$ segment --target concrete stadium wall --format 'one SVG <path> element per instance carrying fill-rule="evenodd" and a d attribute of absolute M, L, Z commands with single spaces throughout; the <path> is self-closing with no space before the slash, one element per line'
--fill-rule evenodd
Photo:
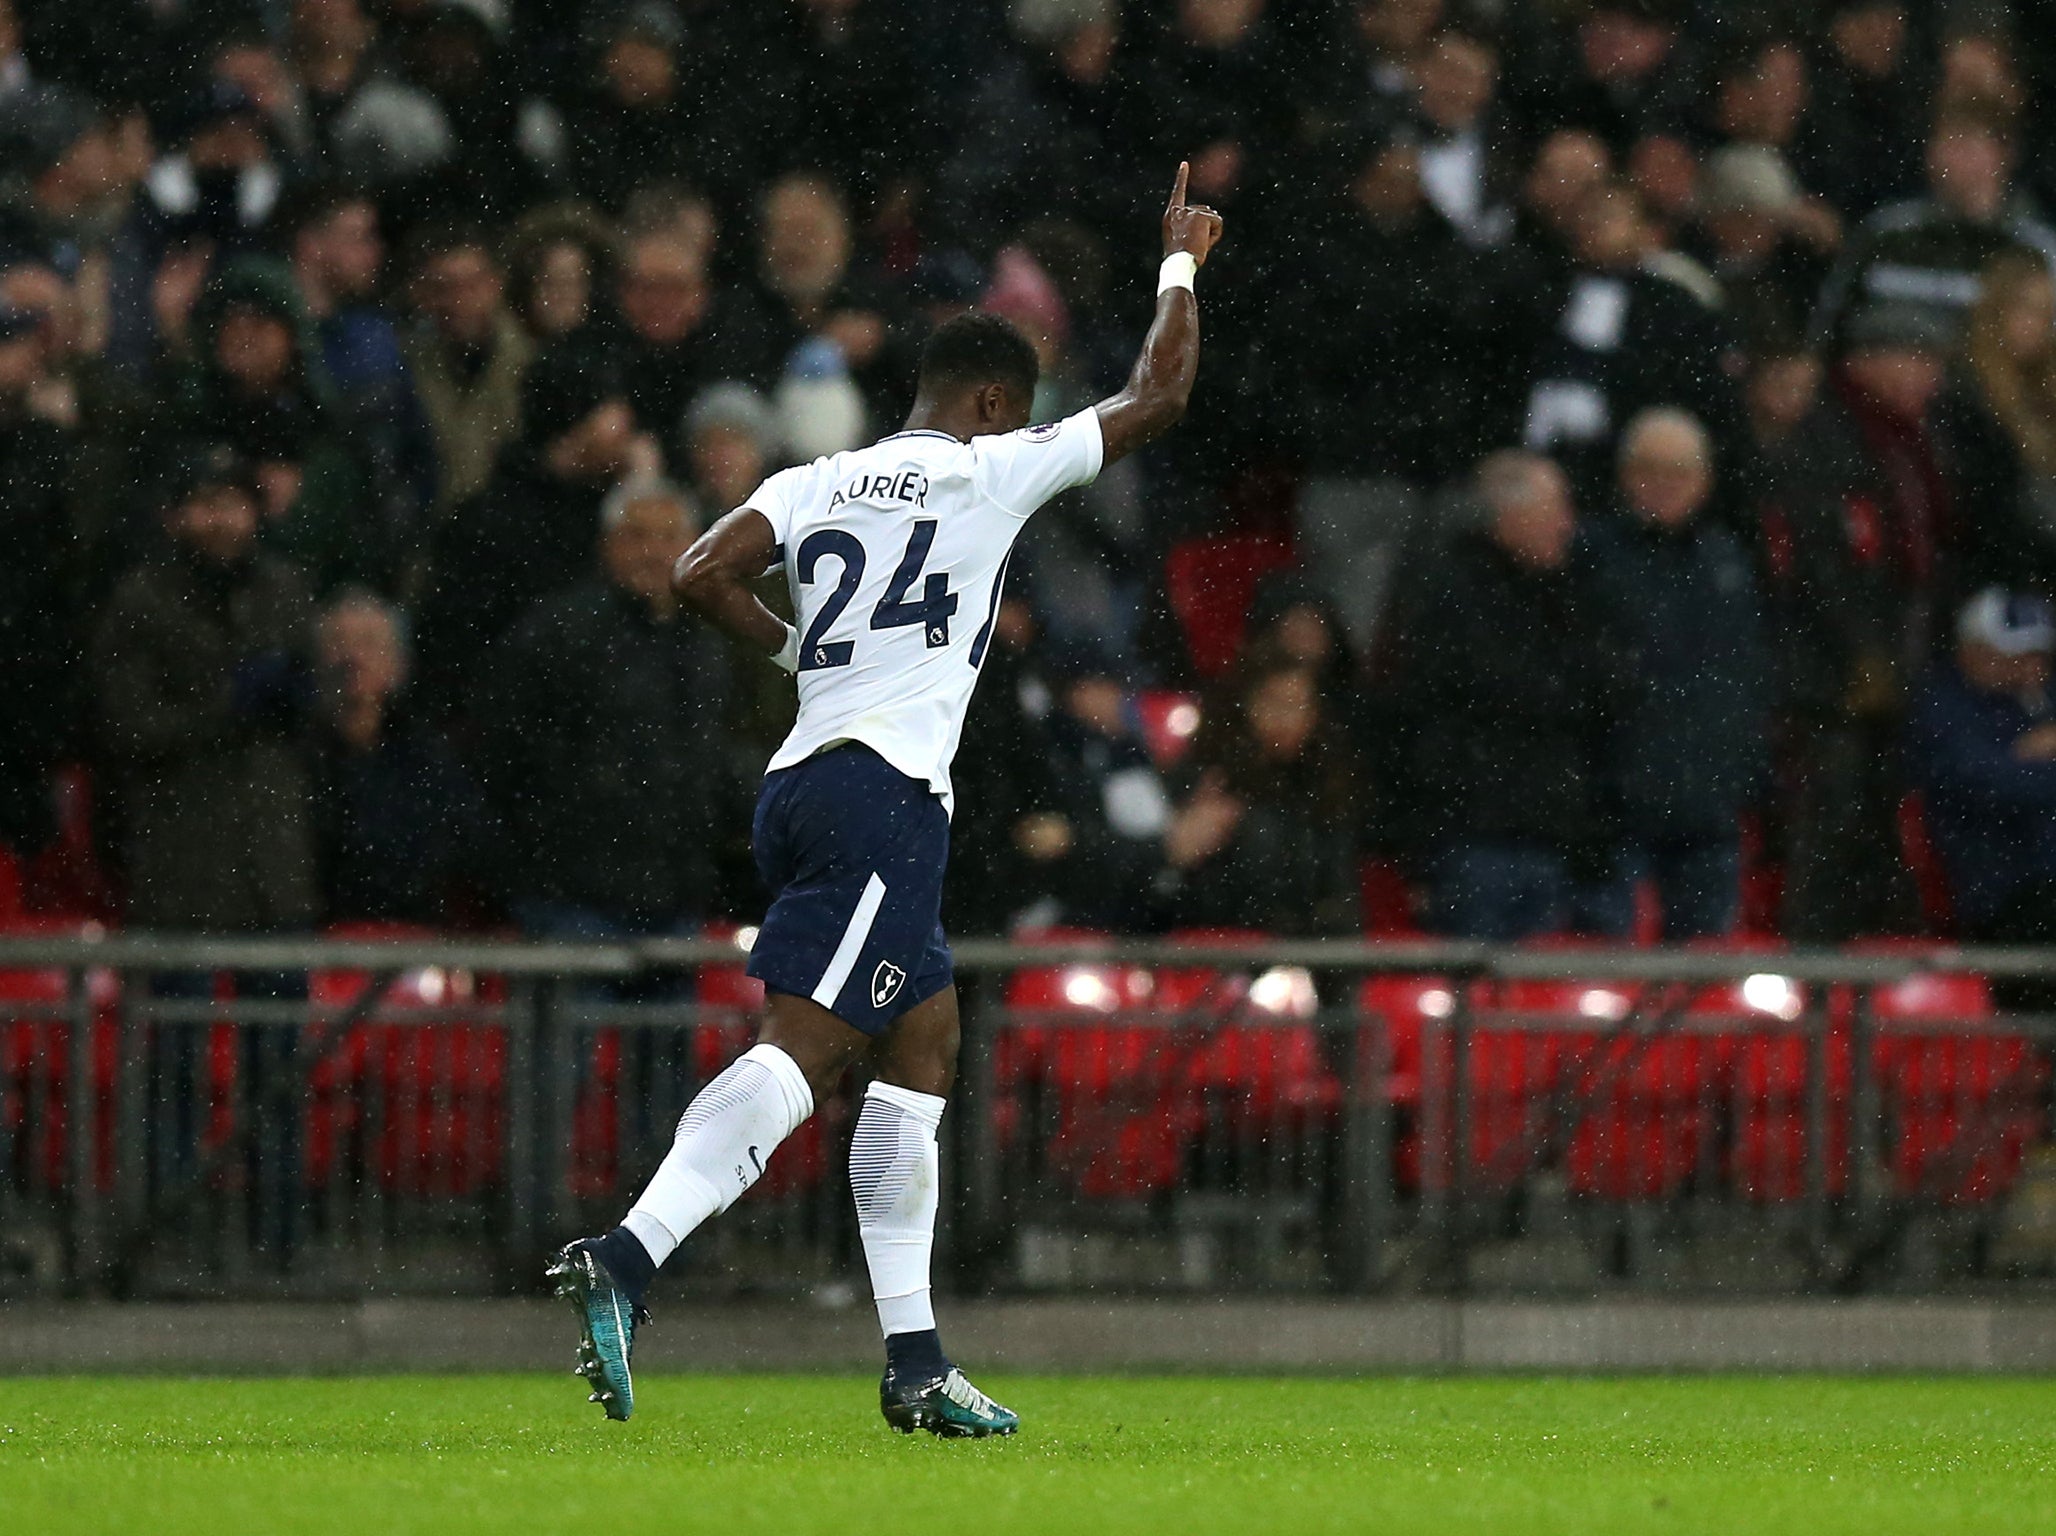
<path fill-rule="evenodd" d="M 1789 1303 L 1618 1303 L 1029 1300 L 950 1304 L 943 1319 L 954 1355 L 992 1371 L 1172 1371 L 1382 1373 L 1478 1371 L 1629 1372 L 2056 1372 L 2056 1304 L 1865 1300 Z M 240 1373 L 569 1369 L 571 1322 L 559 1302 L 394 1300 L 345 1303 L 0 1303 L 0 1373 L 105 1372 Z M 673 1299 L 638 1343 L 638 1367 L 647 1370 L 869 1370 L 880 1357 L 870 1309 L 732 1304 L 695 1311 Z"/>

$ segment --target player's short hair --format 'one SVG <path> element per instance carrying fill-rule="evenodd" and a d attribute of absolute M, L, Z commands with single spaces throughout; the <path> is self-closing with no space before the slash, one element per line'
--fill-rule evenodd
<path fill-rule="evenodd" d="M 1026 399 L 1032 395 L 1039 379 L 1040 363 L 1032 344 L 1012 322 L 996 313 L 974 312 L 949 319 L 933 332 L 923 348 L 919 378 L 920 393 L 927 395 L 998 382 Z"/>

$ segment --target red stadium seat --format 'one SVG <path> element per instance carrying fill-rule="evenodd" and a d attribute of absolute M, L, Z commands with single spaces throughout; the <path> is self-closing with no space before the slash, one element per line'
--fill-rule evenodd
<path fill-rule="evenodd" d="M 1924 972 L 1873 993 L 1874 1059 L 1886 1125 L 1888 1160 L 1895 1186 L 1901 1194 L 1951 1202 L 1984 1202 L 2005 1193 L 2017 1178 L 2028 1147 L 2042 1140 L 2040 1102 L 2049 1078 L 2049 1059 L 2028 1037 L 1996 1027 L 1989 987 L 1984 976 L 1958 972 Z"/>
<path fill-rule="evenodd" d="M 461 1016 L 465 1004 L 493 1002 L 505 994 L 500 979 L 435 967 L 406 970 L 389 986 L 379 1008 L 455 1015 L 421 1023 L 368 1022 L 312 1044 L 320 1053 L 311 1070 L 303 1165 L 309 1182 L 319 1185 L 340 1172 L 335 1161 L 353 1139 L 370 1134 L 368 1097 L 377 1096 L 377 1143 L 362 1150 L 369 1168 L 391 1193 L 432 1198 L 474 1196 L 499 1178 L 504 1143 L 505 1037 L 501 1027 Z M 356 1005 L 373 979 L 368 970 L 329 969 L 309 975 L 309 999 L 318 1016 L 332 1017 Z M 370 944 L 432 939 L 433 930 L 395 923 L 335 924 L 328 938 Z"/>
<path fill-rule="evenodd" d="M 1045 1151 L 1052 1169 L 1089 1199 L 1139 1199 L 1173 1184 L 1194 1125 L 1175 1070 L 1176 1046 L 1173 1032 L 1156 1005 L 1157 978 L 1145 968 L 1105 964 L 1068 964 L 1019 970 L 1008 980 L 1009 1025 L 998 1041 L 996 1075 L 1001 1094 L 1003 1134 L 1019 1126 L 1022 1098 L 1038 1091 L 1047 1097 L 1051 1112 Z M 1037 936 L 1053 942 L 1105 936 L 1073 930 L 1051 930 Z"/>
<path fill-rule="evenodd" d="M 1432 1030 L 1453 1015 L 1458 1002 L 1454 986 L 1446 978 L 1399 975 L 1372 975 L 1366 978 L 1357 992 L 1362 1032 L 1358 1043 L 1366 1048 L 1381 1044 L 1384 1054 L 1384 1093 L 1398 1118 L 1395 1152 L 1395 1175 L 1402 1188 L 1419 1189 L 1422 1176 L 1420 1111 L 1422 1103 L 1425 1042 Z M 1442 1080 L 1447 1081 L 1448 1059 L 1446 1051 L 1440 1057 Z"/>
<path fill-rule="evenodd" d="M 1209 679 L 1225 675 L 1241 651 L 1248 613 L 1258 583 L 1266 573 L 1292 563 L 1291 545 L 1281 538 L 1257 534 L 1230 534 L 1183 541 L 1173 546 L 1166 557 L 1165 573 L 1168 599 L 1181 627 L 1196 673 Z"/>
<path fill-rule="evenodd" d="M 1185 1077 L 1197 1091 L 1221 1094 L 1237 1120 L 1253 1127 L 1265 1127 L 1281 1115 L 1299 1117 L 1332 1109 L 1340 1101 L 1340 1084 L 1326 1066 L 1314 1017 L 1320 1007 L 1311 975 L 1302 968 L 1267 966 L 1256 972 L 1198 967 L 1159 967 L 1156 978 L 1156 1005 L 1182 1017 L 1186 1042 Z M 1193 930 L 1172 936 L 1185 942 L 1209 944 L 1263 943 L 1268 935 L 1240 930 Z"/>
<path fill-rule="evenodd" d="M 69 1184 L 72 1043 L 71 1026 L 63 1011 L 68 1000 L 66 973 L 60 968 L 0 970 L 0 1145 L 14 1144 L 16 1169 L 0 1168 L 0 1180 L 15 1177 L 30 1188 L 53 1192 Z M 95 968 L 86 975 L 87 1002 L 92 1019 L 90 1110 L 94 1132 L 94 1184 L 102 1192 L 112 1186 L 114 1117 L 112 1111 L 119 1045 L 115 1013 L 119 987 L 112 972 Z M 25 937 L 70 938 L 98 935 L 99 925 L 60 918 L 16 915 L 5 921 L 4 932 Z"/>

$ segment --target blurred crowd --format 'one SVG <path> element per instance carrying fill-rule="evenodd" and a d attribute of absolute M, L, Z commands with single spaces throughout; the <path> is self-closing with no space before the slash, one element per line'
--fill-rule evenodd
<path fill-rule="evenodd" d="M 970 307 L 1009 315 L 1041 352 L 1040 420 L 1117 388 L 1149 318 L 1158 207 L 1179 158 L 1230 234 L 1199 282 L 1207 343 L 1192 417 L 1162 445 L 1046 509 L 1020 551 L 960 763 L 952 925 L 1707 938 L 1744 931 L 1821 943 L 1942 928 L 1973 938 L 2056 941 L 2056 716 L 2048 698 L 2056 544 L 2056 0 L 92 0 L 0 1 L 0 904 L 179 930 L 306 932 L 333 925 L 511 926 L 540 937 L 684 932 L 760 910 L 745 841 L 756 775 L 791 718 L 790 682 L 676 609 L 670 562 L 772 470 L 894 429 L 928 329 Z"/>

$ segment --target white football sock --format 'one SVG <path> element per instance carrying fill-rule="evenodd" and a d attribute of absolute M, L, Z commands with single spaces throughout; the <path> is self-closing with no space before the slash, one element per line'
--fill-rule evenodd
<path fill-rule="evenodd" d="M 624 1223 L 660 1265 L 698 1225 L 728 1207 L 755 1183 L 775 1148 L 814 1111 L 813 1098 L 803 1072 L 789 1055 L 774 1045 L 757 1043 L 698 1093 L 682 1116 L 673 1146 Z"/>
<path fill-rule="evenodd" d="M 939 1195 L 939 1162 L 936 1133 L 946 1100 L 875 1080 L 867 1089 L 849 1152 L 851 1184 L 882 1333 L 886 1336 L 933 1329 L 930 1265 Z"/>

